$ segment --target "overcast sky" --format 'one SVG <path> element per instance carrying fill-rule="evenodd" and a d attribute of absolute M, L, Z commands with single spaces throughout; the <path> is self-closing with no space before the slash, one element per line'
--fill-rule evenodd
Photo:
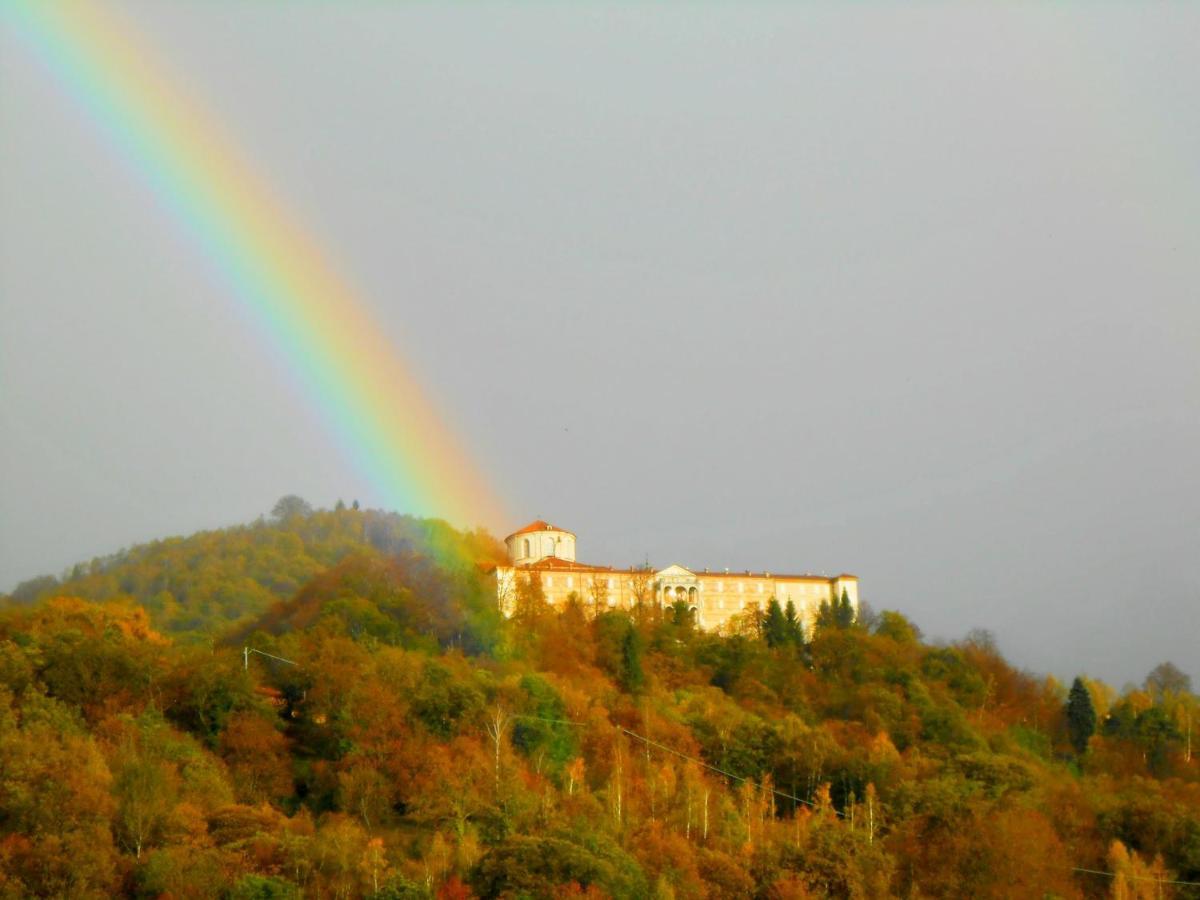
<path fill-rule="evenodd" d="M 411 361 L 511 506 L 513 528 L 539 516 L 576 531 L 584 561 L 858 573 L 865 601 L 906 612 L 930 637 L 951 639 L 987 627 L 1016 664 L 1069 677 L 1082 670 L 1121 684 L 1169 658 L 1200 681 L 1200 12 L 1196 4 L 654 4 L 468 6 L 174 2 L 124 5 L 188 91 L 208 105 L 350 279 L 360 286 L 399 354 Z M 168 214 L 9 32 L 2 34 L 0 68 L 0 588 L 139 541 L 252 519 L 291 491 L 319 505 L 373 497 Z"/>

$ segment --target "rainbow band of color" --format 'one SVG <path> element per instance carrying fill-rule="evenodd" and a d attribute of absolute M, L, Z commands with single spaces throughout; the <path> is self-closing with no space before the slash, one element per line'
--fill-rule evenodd
<path fill-rule="evenodd" d="M 501 525 L 505 518 L 491 489 L 375 324 L 363 303 L 336 273 L 320 250 L 241 160 L 212 118 L 171 86 L 164 69 L 130 27 L 89 2 L 59 4 L 48 0 L 4 0 L 0 6 L 24 43 L 136 169 L 171 216 L 215 266 L 229 290 L 259 324 L 330 427 L 333 437 L 377 493 L 382 504 L 403 512 L 438 516 L 461 525 Z"/>

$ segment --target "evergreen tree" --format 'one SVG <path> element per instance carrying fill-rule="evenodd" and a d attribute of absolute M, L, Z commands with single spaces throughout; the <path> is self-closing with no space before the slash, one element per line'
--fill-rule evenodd
<path fill-rule="evenodd" d="M 777 599 L 773 597 L 769 602 L 766 615 L 762 629 L 764 638 L 769 647 L 776 648 L 787 644 L 789 638 L 786 618 Z"/>
<path fill-rule="evenodd" d="M 829 600 L 822 600 L 819 606 L 815 620 L 815 625 L 817 629 L 822 629 L 834 627 L 836 623 L 835 608 L 831 605 Z"/>
<path fill-rule="evenodd" d="M 786 631 L 789 641 L 797 646 L 802 646 L 804 642 L 803 625 L 797 614 L 796 608 L 794 602 L 789 599 L 784 610 L 784 615 Z"/>
<path fill-rule="evenodd" d="M 1097 717 L 1090 694 L 1081 678 L 1076 676 L 1069 693 L 1066 708 L 1067 727 L 1070 741 L 1077 754 L 1082 755 L 1087 749 L 1089 739 L 1096 731 Z"/>
<path fill-rule="evenodd" d="M 850 601 L 846 590 L 844 587 L 840 599 L 835 601 L 834 617 L 837 627 L 844 629 L 851 627 L 854 623 L 855 613 L 853 606 Z"/>
<path fill-rule="evenodd" d="M 630 693 L 637 693 L 643 687 L 645 679 L 641 661 L 642 653 L 642 642 L 641 637 L 634 625 L 630 623 L 622 640 L 620 680 L 623 688 Z"/>

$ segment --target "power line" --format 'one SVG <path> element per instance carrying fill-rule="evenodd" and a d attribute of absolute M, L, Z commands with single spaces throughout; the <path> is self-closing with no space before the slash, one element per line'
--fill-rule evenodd
<path fill-rule="evenodd" d="M 619 725 L 620 731 L 624 734 L 662 751 L 695 763 L 703 768 L 744 784 L 751 779 L 725 770 L 706 762 L 702 759 L 689 755 L 625 728 Z M 1162 885 L 1200 887 L 1200 882 L 1195 881 L 1175 880 L 1125 874 L 1124 877 L 1130 880 L 1147 881 Z M 524 719 L 582 727 L 589 723 L 572 720 L 551 718 L 526 714 L 510 714 L 509 719 Z M 256 653 L 269 658 L 292 665 L 300 665 L 293 661 L 249 647 L 244 647 L 243 652 L 247 669 L 249 653 Z M 818 808 L 816 803 L 773 788 L 772 794 L 814 808 Z M 1070 867 L 1071 872 L 1097 875 L 1116 879 L 1119 873 L 1076 867 Z M 849 818 L 845 813 L 831 807 L 832 811 L 840 818 Z"/>
<path fill-rule="evenodd" d="M 1144 876 L 1125 874 L 1120 876 L 1130 880 L 1149 881 L 1164 885 L 1187 886 L 1200 887 L 1200 882 L 1194 881 L 1174 880 Z M 1112 878 L 1118 877 L 1118 873 L 1076 867 L 1072 867 L 1072 871 L 1080 873 L 1099 875 Z"/>
<path fill-rule="evenodd" d="M 626 735 L 662 751 L 693 762 L 706 769 L 738 782 L 745 783 L 751 779 L 725 770 L 704 761 L 662 744 L 621 726 L 620 731 Z M 570 720 L 558 719 L 522 714 L 513 714 L 509 718 L 518 719 L 529 719 L 556 724 L 564 724 L 583 727 L 586 723 Z M 814 808 L 818 808 L 815 803 L 779 790 L 772 787 L 772 794 Z M 845 813 L 834 808 L 833 812 L 839 817 L 846 818 Z"/>
<path fill-rule="evenodd" d="M 570 720 L 548 718 L 525 714 L 511 714 L 508 718 L 517 719 L 528 719 L 557 724 L 566 724 L 583 727 L 586 723 Z"/>
<path fill-rule="evenodd" d="M 249 654 L 255 653 L 263 656 L 272 659 L 295 666 L 300 665 L 296 662 L 247 646 L 243 648 L 244 668 L 248 670 Z"/>
<path fill-rule="evenodd" d="M 624 728 L 621 726 L 621 731 L 625 734 L 663 751 L 696 763 L 702 767 L 736 781 L 744 783 L 750 780 L 712 765 L 698 758 L 693 757 Z M 772 787 L 772 793 L 780 797 L 818 809 L 817 804 L 776 789 Z M 833 811 L 838 817 L 846 818 L 846 814 L 833 807 Z"/>

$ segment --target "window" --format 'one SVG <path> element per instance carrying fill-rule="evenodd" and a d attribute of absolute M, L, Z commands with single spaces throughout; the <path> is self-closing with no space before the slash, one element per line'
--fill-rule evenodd
<path fill-rule="evenodd" d="M 719 581 L 718 581 L 716 585 L 716 592 L 721 593 L 719 592 L 723 592 L 723 582 Z"/>
<path fill-rule="evenodd" d="M 545 540 L 545 555 L 550 556 L 555 556 L 555 544 L 553 538 L 547 537 Z"/>
<path fill-rule="evenodd" d="M 523 542 L 523 546 L 524 550 L 523 554 L 523 558 L 528 558 L 531 554 L 531 546 L 530 541 L 527 537 Z"/>
<path fill-rule="evenodd" d="M 745 592 L 745 585 L 743 582 L 739 582 L 738 586 L 738 590 L 740 594 Z"/>
<path fill-rule="evenodd" d="M 545 578 L 545 582 L 547 586 L 553 586 L 553 576 L 547 575 Z"/>
<path fill-rule="evenodd" d="M 757 586 L 758 592 L 760 594 L 764 593 L 764 587 L 763 583 L 759 582 Z"/>
<path fill-rule="evenodd" d="M 609 590 L 613 589 L 614 585 L 613 578 L 609 577 L 606 585 Z"/>
<path fill-rule="evenodd" d="M 573 576 L 566 576 L 566 587 L 569 589 L 573 588 Z"/>

